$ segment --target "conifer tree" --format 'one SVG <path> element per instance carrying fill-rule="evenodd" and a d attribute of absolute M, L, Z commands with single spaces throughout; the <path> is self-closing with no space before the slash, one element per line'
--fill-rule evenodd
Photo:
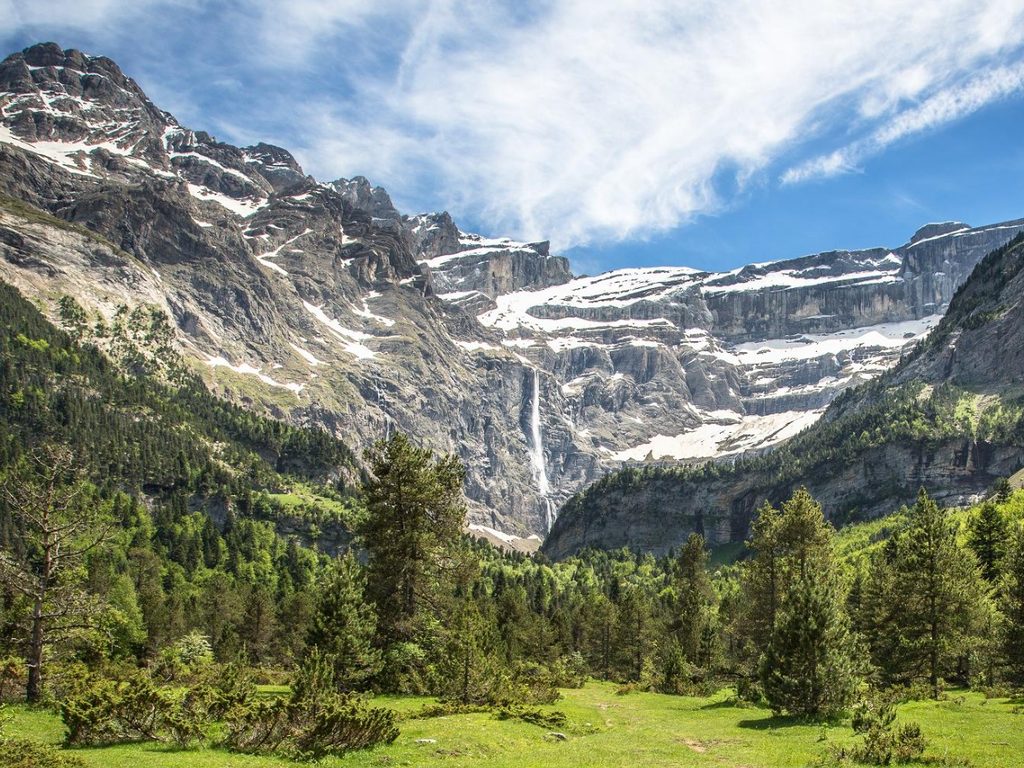
<path fill-rule="evenodd" d="M 886 686 L 910 684 L 914 676 L 908 647 L 899 630 L 901 603 L 898 597 L 897 577 L 895 562 L 898 552 L 899 538 L 891 539 L 871 556 L 867 575 L 864 580 L 862 597 L 855 622 L 869 652 L 873 670 L 871 674 Z"/>
<path fill-rule="evenodd" d="M 1001 562 L 1007 539 L 1009 526 L 1004 514 L 994 502 L 989 501 L 982 504 L 978 510 L 971 516 L 968 527 L 968 544 L 976 557 L 983 576 L 990 583 L 994 583 L 998 580 Z"/>
<path fill-rule="evenodd" d="M 1024 687 L 1024 527 L 1018 527 L 1006 559 L 1005 580 L 1001 603 L 1002 612 L 1005 618 L 1003 633 L 1003 649 L 1009 678 L 1019 686 Z"/>
<path fill-rule="evenodd" d="M 43 668 L 46 651 L 55 644 L 66 641 L 76 632 L 91 626 L 93 617 L 100 611 L 100 603 L 81 586 L 81 568 L 88 555 L 104 542 L 112 524 L 103 519 L 96 499 L 89 498 L 90 490 L 70 451 L 62 446 L 45 446 L 25 458 L 23 463 L 0 481 L 0 503 L 20 525 L 13 546 L 0 548 L 0 584 L 12 593 L 20 594 L 30 605 L 25 634 L 27 675 L 26 698 L 31 703 L 37 703 L 42 695 Z"/>
<path fill-rule="evenodd" d="M 615 629 L 618 624 L 618 610 L 616 604 L 601 592 L 597 592 L 590 606 L 590 618 L 591 622 L 588 634 L 589 641 L 587 651 L 588 658 L 591 666 L 602 680 L 610 680 L 613 673 Z"/>
<path fill-rule="evenodd" d="M 770 642 L 760 664 L 760 676 L 765 695 L 774 710 L 814 717 L 829 716 L 843 710 L 853 701 L 859 681 L 858 670 L 855 661 L 855 647 L 835 574 L 805 574 L 791 584 L 783 600 L 782 609 Z"/>
<path fill-rule="evenodd" d="M 649 660 L 653 648 L 654 632 L 653 606 L 651 597 L 641 584 L 630 582 L 622 585 L 616 614 L 618 619 L 613 642 L 614 647 L 618 653 L 619 667 L 623 676 L 628 680 L 639 681 L 643 680 L 645 663 Z"/>
<path fill-rule="evenodd" d="M 340 692 L 359 690 L 381 670 L 381 652 L 373 644 L 376 628 L 376 617 L 372 605 L 366 601 L 364 580 L 361 567 L 350 552 L 335 560 L 318 590 L 313 615 L 307 637 L 307 648 L 315 647 L 333 662 L 333 679 Z"/>
<path fill-rule="evenodd" d="M 369 557 L 367 572 L 368 597 L 376 606 L 378 614 L 377 634 L 380 647 L 414 640 L 424 623 L 423 611 L 430 613 L 435 591 L 446 573 L 451 570 L 465 511 L 461 495 L 464 469 L 458 458 L 452 455 L 434 461 L 429 451 L 416 447 L 405 434 L 397 433 L 388 440 L 382 440 L 366 453 L 372 477 L 363 487 L 367 516 L 361 532 Z"/>
<path fill-rule="evenodd" d="M 893 595 L 899 602 L 892 629 L 905 641 L 904 652 L 913 675 L 926 675 L 934 697 L 938 697 L 943 674 L 963 650 L 965 638 L 978 617 L 978 601 L 985 599 L 986 594 L 974 556 L 959 545 L 956 526 L 949 515 L 933 501 L 922 487 L 915 505 L 910 510 L 908 527 L 899 540 L 895 566 L 896 576 Z"/>
<path fill-rule="evenodd" d="M 752 534 L 747 546 L 756 554 L 745 566 L 743 576 L 744 600 L 745 607 L 738 632 L 746 644 L 746 654 L 755 660 L 768 645 L 774 631 L 783 595 L 787 593 L 795 580 L 831 563 L 832 556 L 831 545 L 833 530 L 824 520 L 821 507 L 806 490 L 801 488 L 778 511 L 767 502 L 760 508 L 752 526 Z"/>
<path fill-rule="evenodd" d="M 783 507 L 772 525 L 777 575 L 782 584 L 773 629 L 759 665 L 759 674 L 766 697 L 775 710 L 810 716 L 828 716 L 845 708 L 851 701 L 858 683 L 858 670 L 855 661 L 856 651 L 847 616 L 839 569 L 833 550 L 833 529 L 824 519 L 820 505 L 803 489 L 799 489 Z"/>
<path fill-rule="evenodd" d="M 670 627 L 687 662 L 700 667 L 706 667 L 711 664 L 714 653 L 714 608 L 715 596 L 707 570 L 708 555 L 704 538 L 695 532 L 688 539 L 675 562 L 674 585 L 674 615 Z"/>

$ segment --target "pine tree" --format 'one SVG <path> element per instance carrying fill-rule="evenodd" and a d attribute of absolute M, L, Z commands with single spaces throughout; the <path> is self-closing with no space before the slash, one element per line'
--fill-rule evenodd
<path fill-rule="evenodd" d="M 777 580 L 782 584 L 775 608 L 775 620 L 768 643 L 759 663 L 759 674 L 765 694 L 773 709 L 799 715 L 828 716 L 845 708 L 852 700 L 858 681 L 855 646 L 851 632 L 833 546 L 834 529 L 825 521 L 820 505 L 803 489 L 799 489 L 773 521 L 772 541 Z"/>
<path fill-rule="evenodd" d="M 873 667 L 873 676 L 887 686 L 910 684 L 913 678 L 910 650 L 899 630 L 901 603 L 898 597 L 895 561 L 898 554 L 899 538 L 893 538 L 871 556 L 868 573 L 864 580 L 863 591 L 855 623 L 867 647 Z"/>
<path fill-rule="evenodd" d="M 830 716 L 844 709 L 853 701 L 859 681 L 855 658 L 855 647 L 835 574 L 819 573 L 802 576 L 792 584 L 783 599 L 782 609 L 770 642 L 760 664 L 760 676 L 765 695 L 774 710 L 814 717 Z"/>
<path fill-rule="evenodd" d="M 899 540 L 895 565 L 896 576 L 893 597 L 899 604 L 892 629 L 906 642 L 903 651 L 910 665 L 908 672 L 914 675 L 926 675 L 934 697 L 938 698 L 941 679 L 963 651 L 965 638 L 978 618 L 977 601 L 985 599 L 986 591 L 973 556 L 959 545 L 955 522 L 921 488 L 917 502 L 910 511 L 908 527 Z"/>
<path fill-rule="evenodd" d="M 707 569 L 708 553 L 705 547 L 705 539 L 695 532 L 688 539 L 675 562 L 674 585 L 674 616 L 670 627 L 683 655 L 688 663 L 700 667 L 709 667 L 714 655 L 714 611 L 715 595 Z"/>
<path fill-rule="evenodd" d="M 595 592 L 593 599 L 588 608 L 590 622 L 587 635 L 589 640 L 586 651 L 590 666 L 602 680 L 609 681 L 613 675 L 615 630 L 618 623 L 618 610 L 615 603 L 600 592 Z"/>
<path fill-rule="evenodd" d="M 741 643 L 750 644 L 755 658 L 769 642 L 774 627 L 783 580 L 783 565 L 778 533 L 780 512 L 766 501 L 758 510 L 751 527 L 751 537 L 745 544 L 755 555 L 745 564 L 743 572 L 743 610 L 739 618 L 738 632 Z"/>
<path fill-rule="evenodd" d="M 744 609 L 737 632 L 744 642 L 746 655 L 756 659 L 771 640 L 783 597 L 794 581 L 830 563 L 832 556 L 831 545 L 833 530 L 825 521 L 820 506 L 806 490 L 801 488 L 778 511 L 765 501 L 752 525 L 752 534 L 747 546 L 756 554 L 745 566 L 743 574 Z"/>
<path fill-rule="evenodd" d="M 23 458 L 23 462 L 0 481 L 0 503 L 19 524 L 19 540 L 13 546 L 0 548 L 0 585 L 11 594 L 21 595 L 31 605 L 25 632 L 28 672 L 25 698 L 33 704 L 41 699 L 45 653 L 55 644 L 68 642 L 78 630 L 90 627 L 101 606 L 81 585 L 82 567 L 88 556 L 103 543 L 113 524 L 103 518 L 99 506 L 90 496 L 90 488 L 69 450 L 62 446 L 46 446 Z"/>
<path fill-rule="evenodd" d="M 994 502 L 989 501 L 982 504 L 976 512 L 971 516 L 968 527 L 968 544 L 978 560 L 983 577 L 990 583 L 994 583 L 998 580 L 1001 564 L 1009 529 L 1009 525 L 1004 514 Z"/>
<path fill-rule="evenodd" d="M 345 692 L 362 689 L 382 668 L 381 652 L 372 646 L 376 630 L 376 618 L 372 605 L 366 601 L 364 580 L 361 567 L 350 552 L 334 561 L 318 591 L 314 612 L 307 638 L 307 647 L 317 649 L 332 660 L 334 667 L 334 681 L 339 691 Z"/>
<path fill-rule="evenodd" d="M 622 584 L 616 615 L 618 620 L 614 635 L 613 646 L 617 652 L 618 668 L 625 679 L 638 682 L 643 680 L 645 664 L 650 658 L 654 643 L 654 625 L 652 600 L 643 585 L 633 582 Z"/>
<path fill-rule="evenodd" d="M 1006 559 L 1005 582 L 1001 602 L 1002 611 L 1005 618 L 1003 633 L 1003 648 L 1008 674 L 1011 680 L 1018 685 L 1024 687 L 1024 527 L 1018 527 Z"/>
<path fill-rule="evenodd" d="M 465 468 L 454 454 L 434 461 L 429 451 L 418 448 L 403 434 L 397 433 L 389 440 L 381 440 L 366 454 L 372 477 L 362 488 L 368 515 L 360 533 L 370 557 L 367 572 L 368 596 L 378 610 L 377 636 L 380 647 L 414 640 L 425 624 L 422 612 L 431 613 L 433 598 L 446 569 L 450 568 L 465 515 L 461 494 Z"/>

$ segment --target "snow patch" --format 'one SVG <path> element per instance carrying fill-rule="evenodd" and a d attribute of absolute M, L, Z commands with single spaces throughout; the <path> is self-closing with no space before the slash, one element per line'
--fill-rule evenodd
<path fill-rule="evenodd" d="M 320 322 L 326 326 L 328 330 L 337 340 L 341 342 L 345 351 L 360 360 L 373 358 L 377 353 L 360 342 L 373 338 L 372 335 L 346 328 L 342 326 L 335 320 L 328 317 L 321 307 L 317 307 L 303 300 L 303 307 Z"/>

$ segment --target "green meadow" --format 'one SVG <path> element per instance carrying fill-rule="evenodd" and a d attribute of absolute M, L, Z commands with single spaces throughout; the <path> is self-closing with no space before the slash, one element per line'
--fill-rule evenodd
<path fill-rule="evenodd" d="M 570 720 L 557 737 L 549 729 L 517 721 L 498 721 L 489 712 L 420 719 L 410 717 L 431 699 L 408 697 L 377 697 L 374 704 L 391 707 L 402 714 L 401 734 L 394 744 L 321 761 L 323 766 L 469 766 L 487 768 L 653 766 L 725 766 L 729 768 L 795 768 L 813 764 L 826 750 L 827 742 L 848 743 L 857 739 L 847 720 L 824 725 L 775 716 L 767 709 L 737 705 L 727 690 L 707 699 L 646 693 L 617 694 L 617 685 L 591 682 L 581 689 L 564 690 L 561 701 L 541 708 L 562 710 Z M 953 690 L 941 701 L 910 702 L 900 707 L 899 718 L 919 722 L 929 742 L 924 760 L 938 764 L 968 764 L 981 768 L 1018 768 L 1024 760 L 1024 701 L 989 699 L 978 693 Z M 91 766 L 109 768 L 271 768 L 302 765 L 284 758 L 234 754 L 218 749 L 180 750 L 149 743 L 69 750 Z M 49 710 L 13 707 L 15 717 L 9 728 L 9 734 L 59 744 L 64 730 L 59 717 Z"/>

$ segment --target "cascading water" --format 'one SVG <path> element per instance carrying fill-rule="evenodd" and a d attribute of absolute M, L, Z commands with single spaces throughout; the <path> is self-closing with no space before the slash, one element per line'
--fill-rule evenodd
<path fill-rule="evenodd" d="M 554 521 L 553 505 L 549 497 L 550 490 L 546 468 L 546 462 L 541 431 L 539 375 L 538 370 L 534 368 L 533 377 L 533 392 L 531 408 L 531 461 L 534 478 L 536 484 L 545 504 L 546 530 L 550 531 Z"/>

